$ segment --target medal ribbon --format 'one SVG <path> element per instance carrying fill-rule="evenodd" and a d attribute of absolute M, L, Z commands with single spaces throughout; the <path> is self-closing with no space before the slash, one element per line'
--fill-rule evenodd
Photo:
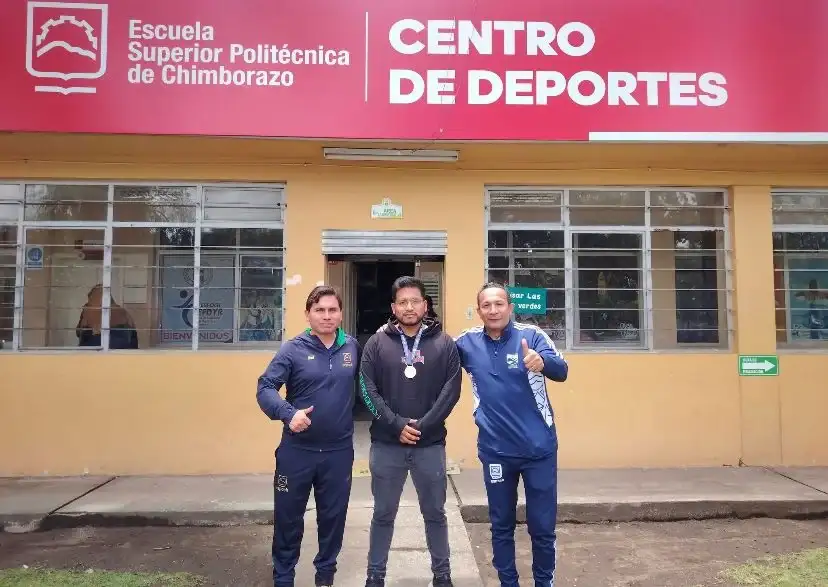
<path fill-rule="evenodd" d="M 406 365 L 409 366 L 413 366 L 414 357 L 418 349 L 422 334 L 426 328 L 422 325 L 414 340 L 413 347 L 409 349 L 406 337 L 403 332 L 400 332 L 400 337 L 405 355 Z"/>

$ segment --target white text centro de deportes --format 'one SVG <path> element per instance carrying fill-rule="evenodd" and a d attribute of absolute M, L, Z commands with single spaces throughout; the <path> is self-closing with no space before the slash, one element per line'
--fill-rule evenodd
<path fill-rule="evenodd" d="M 554 70 L 529 70 L 525 69 L 500 72 L 473 68 L 466 73 L 467 103 L 473 105 L 504 103 L 508 105 L 547 105 L 551 99 L 566 96 L 577 105 L 590 106 L 603 103 L 612 106 L 660 105 L 661 91 L 665 83 L 667 91 L 666 105 L 719 107 L 727 103 L 726 77 L 719 72 L 695 72 L 611 71 L 602 74 L 595 71 L 578 71 L 570 75 Z M 433 20 L 423 22 L 413 19 L 403 19 L 392 24 L 388 36 L 391 47 L 401 55 L 510 55 L 541 56 L 553 59 L 579 58 L 589 54 L 596 45 L 596 34 L 586 23 L 568 22 L 557 28 L 550 22 L 506 21 Z M 448 105 L 457 103 L 458 70 L 441 69 L 422 72 L 406 69 L 392 69 L 389 76 L 390 86 L 389 98 L 391 104 L 410 104 L 420 102 Z"/>

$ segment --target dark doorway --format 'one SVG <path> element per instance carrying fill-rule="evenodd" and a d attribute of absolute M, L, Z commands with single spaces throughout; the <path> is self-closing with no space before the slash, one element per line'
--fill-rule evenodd
<path fill-rule="evenodd" d="M 363 346 L 382 324 L 386 323 L 391 315 L 391 288 L 395 280 L 402 276 L 413 276 L 415 271 L 415 262 L 380 261 L 376 262 L 355 263 L 356 283 L 356 333 L 359 343 Z"/>
<path fill-rule="evenodd" d="M 415 276 L 415 262 L 386 261 L 354 262 L 356 320 L 354 336 L 358 339 L 360 346 L 363 347 L 380 326 L 386 323 L 391 315 L 391 287 L 397 278 L 403 276 Z M 354 416 L 356 420 L 371 420 L 370 414 L 361 402 L 357 402 L 355 407 Z"/>

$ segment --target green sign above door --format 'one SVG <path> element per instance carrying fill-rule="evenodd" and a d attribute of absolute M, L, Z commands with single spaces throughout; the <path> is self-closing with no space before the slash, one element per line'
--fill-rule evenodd
<path fill-rule="evenodd" d="M 739 355 L 738 359 L 739 361 L 738 367 L 740 376 L 779 376 L 779 360 L 777 355 Z"/>
<path fill-rule="evenodd" d="M 545 289 L 537 288 L 509 287 L 508 289 L 515 307 L 514 314 L 522 314 L 545 315 L 547 311 L 547 305 L 546 301 L 547 297 Z"/>

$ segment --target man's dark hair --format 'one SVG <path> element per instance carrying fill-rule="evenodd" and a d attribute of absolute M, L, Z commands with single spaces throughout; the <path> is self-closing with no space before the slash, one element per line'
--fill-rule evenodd
<path fill-rule="evenodd" d="M 306 311 L 310 311 L 313 305 L 317 304 L 323 297 L 332 296 L 336 298 L 340 310 L 342 310 L 342 300 L 340 295 L 333 287 L 326 285 L 320 285 L 313 288 L 307 298 L 306 303 Z"/>
<path fill-rule="evenodd" d="M 399 290 L 405 288 L 417 288 L 425 300 L 426 292 L 424 283 L 420 279 L 409 276 L 403 276 L 396 279 L 392 285 L 391 292 L 392 301 L 396 301 L 396 297 Z"/>
<path fill-rule="evenodd" d="M 491 281 L 484 284 L 479 290 L 477 296 L 477 302 L 479 307 L 480 301 L 480 295 L 487 289 L 494 288 L 503 290 L 506 296 L 507 301 L 510 305 L 512 303 L 512 299 L 510 294 L 506 285 L 499 282 Z"/>

